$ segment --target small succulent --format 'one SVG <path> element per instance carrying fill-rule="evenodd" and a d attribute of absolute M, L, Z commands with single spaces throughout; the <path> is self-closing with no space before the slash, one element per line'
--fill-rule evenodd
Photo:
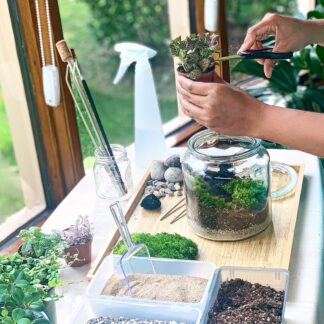
<path fill-rule="evenodd" d="M 75 223 L 59 233 L 61 237 L 69 247 L 81 244 L 83 244 L 91 240 L 93 236 L 93 232 L 88 216 L 82 216 L 80 215 L 77 219 Z"/>
<path fill-rule="evenodd" d="M 192 34 L 183 40 L 182 40 L 180 36 L 172 40 L 169 46 L 171 55 L 175 57 L 179 57 L 180 61 L 179 66 L 179 71 L 185 74 L 189 78 L 193 80 L 197 80 L 201 77 L 202 73 L 209 71 L 216 66 L 216 61 L 214 60 L 213 55 L 215 52 L 219 52 L 218 41 L 218 36 L 214 34 L 205 33 L 207 34 Z"/>

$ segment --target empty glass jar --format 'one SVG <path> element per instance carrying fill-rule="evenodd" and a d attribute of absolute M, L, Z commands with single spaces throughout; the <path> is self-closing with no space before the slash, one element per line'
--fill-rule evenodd
<path fill-rule="evenodd" d="M 96 149 L 95 154 L 95 163 L 93 169 L 97 196 L 104 199 L 114 199 L 123 200 L 129 198 L 133 185 L 130 162 L 127 156 L 126 150 L 123 146 L 116 144 L 112 144 L 111 146 L 114 156 L 114 160 L 109 156 L 106 155 L 102 150 Z M 122 179 L 122 184 L 119 180 L 119 174 Z M 118 169 L 115 167 L 117 163 Z"/>
<path fill-rule="evenodd" d="M 208 239 L 224 241 L 229 240 L 240 240 L 256 234 L 264 230 L 271 222 L 270 172 L 270 160 L 267 150 L 263 147 L 258 139 L 247 137 L 234 137 L 219 135 L 209 130 L 205 130 L 193 136 L 188 143 L 188 149 L 185 154 L 182 163 L 187 205 L 187 217 L 188 223 L 195 233 Z"/>

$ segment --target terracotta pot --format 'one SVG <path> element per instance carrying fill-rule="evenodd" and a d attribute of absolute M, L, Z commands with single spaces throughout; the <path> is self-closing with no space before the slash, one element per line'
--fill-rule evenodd
<path fill-rule="evenodd" d="M 65 257 L 67 263 L 72 267 L 80 267 L 91 262 L 91 252 L 92 240 L 90 240 L 85 243 L 72 246 L 69 247 L 64 249 L 65 254 L 70 254 Z M 74 256 L 74 255 L 76 255 L 76 260 Z"/>
<path fill-rule="evenodd" d="M 205 83 L 212 82 L 213 82 L 214 69 L 213 67 L 210 71 L 202 73 L 201 77 L 197 80 L 193 80 L 195 81 L 202 82 L 207 82 Z M 179 66 L 177 69 L 178 74 L 188 78 L 184 73 L 179 70 L 180 68 Z"/>

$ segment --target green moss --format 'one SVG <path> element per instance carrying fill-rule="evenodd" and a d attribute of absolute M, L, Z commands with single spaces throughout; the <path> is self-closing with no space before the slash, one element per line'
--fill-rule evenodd
<path fill-rule="evenodd" d="M 250 178 L 241 178 L 237 177 L 231 180 L 222 186 L 222 189 L 229 195 L 229 199 L 226 199 L 220 195 L 213 195 L 209 190 L 208 185 L 203 182 L 200 176 L 196 176 L 194 182 L 194 189 L 198 194 L 200 203 L 207 205 L 214 208 L 223 209 L 223 208 L 230 209 L 234 209 L 240 206 L 247 207 L 252 209 L 256 209 L 260 206 L 264 205 L 267 198 L 267 191 L 263 181 L 259 180 L 253 180 Z"/>
<path fill-rule="evenodd" d="M 151 257 L 165 258 L 182 259 L 195 260 L 198 254 L 198 249 L 197 245 L 193 241 L 178 234 L 160 233 L 154 235 L 146 233 L 134 233 L 131 235 L 134 243 L 144 243 L 147 247 L 149 251 Z M 120 241 L 113 247 L 113 253 L 120 255 L 125 253 L 126 249 L 124 243 Z"/>

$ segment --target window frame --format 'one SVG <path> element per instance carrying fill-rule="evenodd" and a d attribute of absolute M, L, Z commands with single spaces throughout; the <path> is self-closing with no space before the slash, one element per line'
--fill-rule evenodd
<path fill-rule="evenodd" d="M 37 23 L 35 13 L 34 0 L 8 0 L 1 5 L 7 6 L 7 11 L 0 12 L 0 16 L 10 13 L 11 27 L 14 38 L 15 48 L 10 48 L 12 56 L 16 56 L 16 63 L 20 68 L 20 75 L 16 75 L 17 83 L 21 82 L 21 90 L 25 98 L 25 104 L 20 107 L 30 118 L 24 122 L 30 123 L 33 136 L 35 155 L 34 165 L 39 171 L 44 194 L 44 207 L 42 212 L 38 211 L 35 215 L 30 215 L 24 219 L 19 219 L 14 225 L 12 220 L 9 226 L 1 227 L 0 244 L 16 234 L 18 230 L 29 222 L 49 215 L 54 208 L 59 204 L 83 177 L 84 173 L 80 142 L 77 126 L 73 101 L 64 80 L 65 70 L 66 65 L 56 56 L 56 63 L 59 68 L 61 79 L 61 104 L 57 108 L 48 107 L 44 101 L 42 85 L 42 75 L 37 30 Z M 51 0 L 50 4 L 54 43 L 63 38 L 58 2 Z M 40 1 L 40 10 L 44 28 L 44 34 L 47 35 L 47 26 L 44 21 L 45 13 L 44 2 Z M 44 37 L 45 56 L 48 62 L 50 57 L 49 48 L 49 41 Z M 23 162 L 16 147 L 14 147 L 18 165 L 20 171 Z M 11 121 L 10 129 L 15 130 L 15 122 Z M 13 86 L 6 83 L 5 87 Z M 27 176 L 22 173 L 21 177 Z M 12 108 L 6 106 L 7 110 Z"/>

